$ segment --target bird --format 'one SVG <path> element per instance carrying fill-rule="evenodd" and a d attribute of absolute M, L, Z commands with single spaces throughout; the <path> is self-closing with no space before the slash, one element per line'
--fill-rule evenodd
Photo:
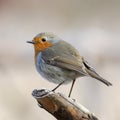
<path fill-rule="evenodd" d="M 98 80 L 108 86 L 110 86 L 113 84 L 111 83 L 100 76 L 90 64 L 85 60 L 83 56 L 81 56 L 78 50 L 69 43 L 60 38 L 56 35 L 52 33 L 47 32 L 43 32 L 38 34 L 32 39 L 34 40 L 30 41 L 27 41 L 27 43 L 30 43 L 34 45 L 35 57 L 35 65 L 38 72 L 41 76 L 50 82 L 57 84 L 57 86 L 52 90 L 54 91 L 60 86 L 63 84 L 66 84 L 72 82 L 72 83 L 68 97 L 70 97 L 75 82 L 77 78 L 86 76 L 94 78 Z"/>

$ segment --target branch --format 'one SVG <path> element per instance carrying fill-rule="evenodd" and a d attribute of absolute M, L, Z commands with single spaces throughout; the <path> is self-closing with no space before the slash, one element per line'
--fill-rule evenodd
<path fill-rule="evenodd" d="M 82 105 L 77 103 L 76 101 L 71 99 L 71 98 L 66 97 L 63 95 L 59 93 L 56 93 L 52 91 L 50 91 L 46 89 L 41 89 L 39 90 L 34 90 L 32 93 L 33 97 L 37 100 L 39 107 L 43 108 L 51 114 L 58 120 L 98 120 L 98 118 L 94 116 L 94 114 L 92 113 L 83 106 Z"/>

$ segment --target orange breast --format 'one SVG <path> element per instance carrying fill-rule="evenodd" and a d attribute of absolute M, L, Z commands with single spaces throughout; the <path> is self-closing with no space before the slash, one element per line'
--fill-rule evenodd
<path fill-rule="evenodd" d="M 43 51 L 43 50 L 52 46 L 54 45 L 48 41 L 44 42 L 42 42 L 35 44 L 34 43 L 35 52 L 35 56 L 37 56 L 39 52 Z"/>

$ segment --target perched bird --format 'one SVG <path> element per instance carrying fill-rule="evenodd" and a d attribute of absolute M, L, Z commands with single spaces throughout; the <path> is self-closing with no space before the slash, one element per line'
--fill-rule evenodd
<path fill-rule="evenodd" d="M 39 33 L 37 36 L 36 35 L 32 41 L 28 41 L 26 42 L 31 43 L 34 45 L 35 55 L 35 63 L 37 71 L 39 72 L 41 76 L 42 76 L 49 81 L 55 83 L 59 85 L 55 88 L 53 90 L 57 89 L 61 84 L 65 84 L 71 82 L 72 82 L 72 85 L 70 90 L 69 97 L 70 97 L 73 87 L 76 78 L 84 76 L 89 76 L 98 80 L 104 83 L 105 85 L 109 86 L 113 85 L 111 83 L 104 79 L 99 75 L 96 72 L 88 63 L 79 53 L 72 45 L 66 42 L 57 36 L 51 33 Z"/>

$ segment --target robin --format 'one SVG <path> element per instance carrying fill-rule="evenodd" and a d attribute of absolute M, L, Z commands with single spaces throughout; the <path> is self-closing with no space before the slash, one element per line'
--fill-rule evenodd
<path fill-rule="evenodd" d="M 72 45 L 63 40 L 57 36 L 51 33 L 45 33 L 40 33 L 34 37 L 32 41 L 26 41 L 34 45 L 35 55 L 35 63 L 37 71 L 39 72 L 41 76 L 42 76 L 49 81 L 55 83 L 59 85 L 53 89 L 53 91 L 57 89 L 61 84 L 66 84 L 72 82 L 72 85 L 69 93 L 69 97 L 70 97 L 75 81 L 78 77 L 87 76 L 94 78 L 100 81 L 106 85 L 109 86 L 113 85 L 108 81 L 102 78 L 88 63 L 79 53 Z"/>

